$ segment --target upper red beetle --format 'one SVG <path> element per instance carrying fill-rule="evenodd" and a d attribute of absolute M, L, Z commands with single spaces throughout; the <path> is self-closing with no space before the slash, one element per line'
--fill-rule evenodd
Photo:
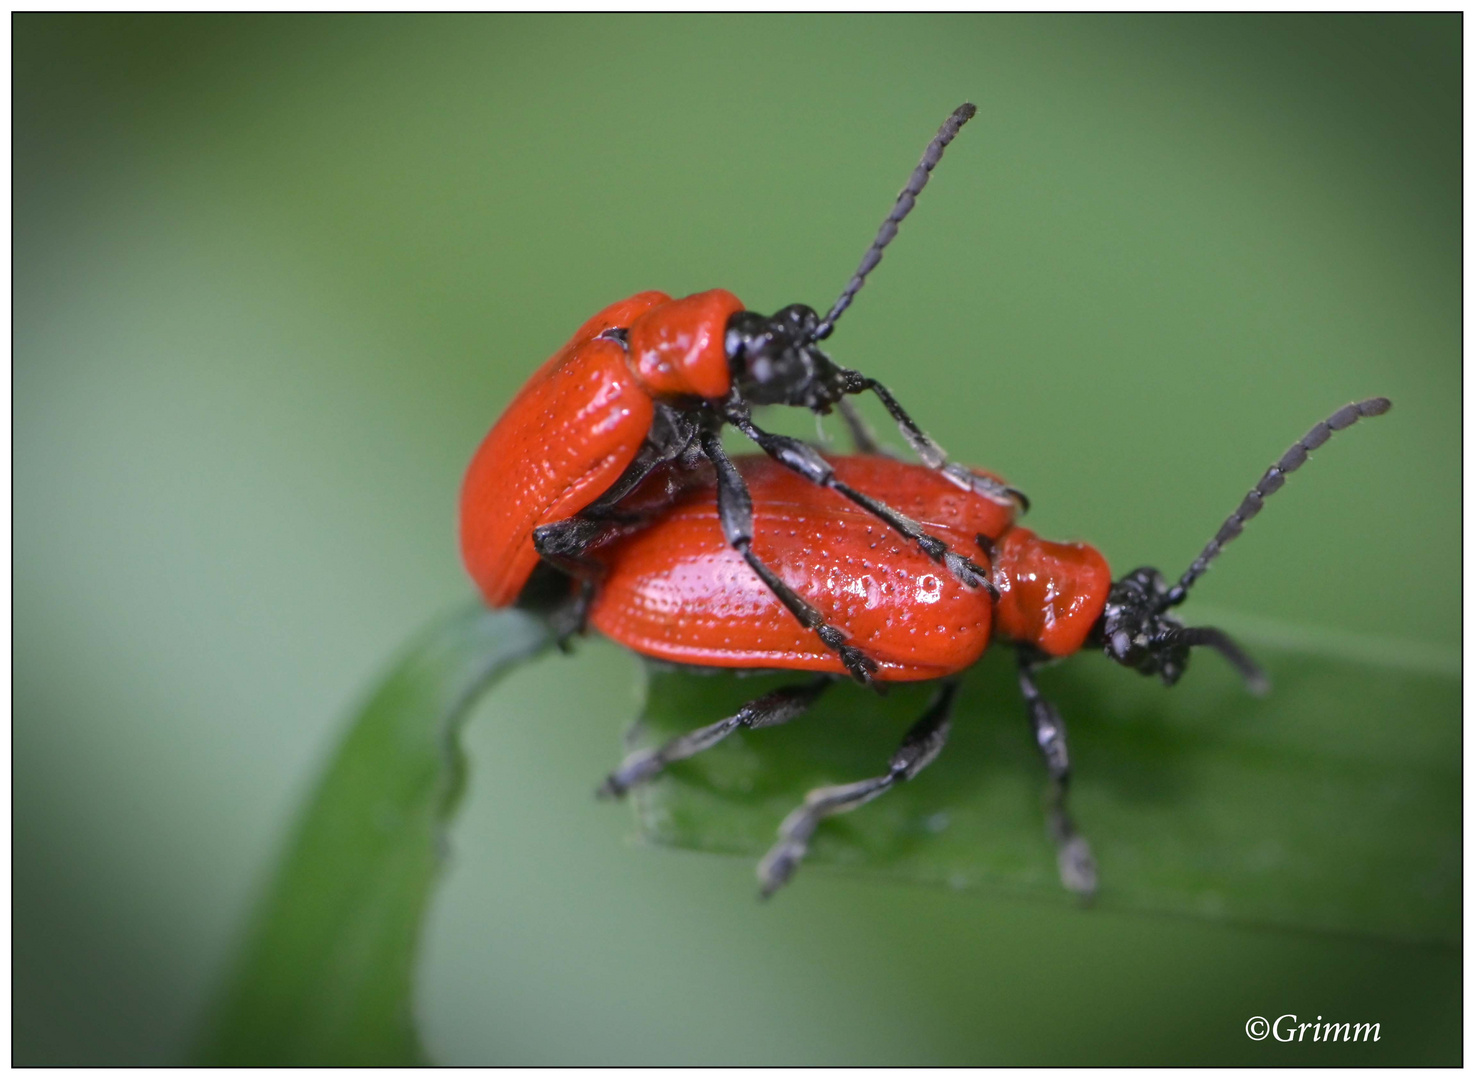
<path fill-rule="evenodd" d="M 1388 400 L 1377 398 L 1344 407 L 1306 433 L 1268 470 L 1176 584 L 1169 587 L 1157 569 L 1140 567 L 1113 583 L 1105 558 L 1091 545 L 1053 543 L 1013 524 L 1012 511 L 947 484 L 920 467 L 875 457 L 833 459 L 834 474 L 893 503 L 958 548 L 975 542 L 975 558 L 988 563 L 1000 598 L 962 587 L 832 493 L 806 487 L 764 458 L 743 458 L 737 466 L 757 500 L 753 545 L 768 566 L 822 618 L 845 628 L 854 644 L 878 662 L 877 681 L 944 680 L 928 712 L 912 726 L 883 776 L 816 790 L 781 824 L 778 842 L 758 867 L 763 891 L 767 896 L 792 876 L 821 818 L 856 808 L 923 769 L 943 748 L 958 674 L 979 659 L 992 637 L 1016 648 L 1020 689 L 1052 782 L 1050 825 L 1064 885 L 1086 895 L 1095 890 L 1096 872 L 1088 844 L 1076 831 L 1064 804 L 1070 764 L 1063 720 L 1037 688 L 1033 673 L 1042 663 L 1089 647 L 1171 686 L 1185 673 L 1192 646 L 1209 646 L 1223 655 L 1258 693 L 1267 685 L 1258 667 L 1223 631 L 1208 627 L 1186 627 L 1170 614 L 1221 549 L 1332 433 L 1389 410 Z M 700 490 L 672 507 L 659 522 L 602 552 L 611 569 L 590 612 L 590 622 L 609 637 L 650 657 L 705 666 L 790 669 L 823 674 L 758 698 L 733 716 L 649 750 L 636 751 L 608 778 L 601 792 L 615 795 L 653 777 L 668 764 L 708 748 L 736 729 L 777 725 L 800 715 L 843 669 L 777 605 L 772 594 L 724 542 L 722 476 L 716 492 Z"/>
<path fill-rule="evenodd" d="M 954 112 L 933 139 L 849 283 L 823 320 L 805 305 L 792 305 L 769 317 L 746 311 L 733 293 L 717 289 L 674 300 L 662 292 L 643 292 L 599 312 L 530 378 L 476 452 L 464 482 L 461 501 L 461 545 L 465 564 L 488 603 L 497 608 L 515 602 L 540 559 L 584 581 L 583 604 L 588 605 L 599 569 L 586 552 L 609 536 L 641 524 L 629 511 L 627 496 L 655 470 L 670 463 L 690 467 L 706 457 L 726 479 L 724 524 L 730 545 L 797 615 L 798 604 L 751 549 L 751 500 L 720 444 L 720 428 L 731 423 L 785 468 L 837 493 L 891 526 L 962 583 L 988 590 L 982 568 L 878 499 L 836 477 L 828 462 L 804 442 L 765 431 L 751 421 L 750 405 L 784 404 L 826 413 L 838 405 L 853 428 L 859 425 L 843 398 L 873 390 L 926 465 L 953 483 L 1009 508 L 1024 501 L 1018 492 L 954 465 L 878 381 L 837 365 L 819 348 L 879 260 L 948 145 L 976 109 L 966 104 Z M 809 626 L 857 680 L 868 681 L 875 664 L 823 621 Z"/>

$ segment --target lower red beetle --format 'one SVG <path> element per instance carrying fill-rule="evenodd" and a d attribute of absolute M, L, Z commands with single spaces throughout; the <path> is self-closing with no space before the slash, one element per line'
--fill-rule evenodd
<path fill-rule="evenodd" d="M 489 605 L 500 608 L 517 601 L 540 559 L 583 582 L 583 606 L 591 600 L 600 570 L 589 550 L 613 535 L 639 526 L 627 498 L 652 473 L 677 464 L 690 468 L 721 455 L 720 428 L 731 424 L 787 469 L 837 493 L 889 525 L 966 585 L 988 589 L 980 567 L 878 499 L 836 477 L 823 457 L 802 441 L 765 431 L 752 421 L 751 405 L 791 405 L 823 414 L 836 407 L 856 427 L 845 396 L 870 391 L 877 395 L 923 462 L 958 485 L 1010 506 L 1024 501 L 1020 493 L 952 464 L 880 382 L 836 364 L 819 348 L 876 265 L 949 144 L 976 109 L 964 104 L 949 117 L 927 148 L 852 278 L 823 320 L 807 305 L 791 305 L 768 317 L 747 310 L 735 295 L 721 288 L 674 300 L 662 292 L 641 292 L 596 314 L 531 377 L 476 451 L 464 482 L 461 500 L 461 546 L 465 564 Z M 857 679 L 867 682 L 875 665 L 838 630 L 820 621 L 809 628 Z M 754 572 L 771 584 L 777 580 L 736 528 L 727 537 Z M 582 608 L 571 619 L 572 629 L 582 624 Z"/>
<path fill-rule="evenodd" d="M 1259 668 L 1226 633 L 1214 628 L 1185 626 L 1171 614 L 1219 552 L 1332 433 L 1389 410 L 1388 399 L 1374 398 L 1342 408 L 1307 432 L 1267 471 L 1176 583 L 1170 586 L 1155 568 L 1139 568 L 1113 582 L 1104 556 L 1088 544 L 1049 542 L 1014 524 L 1012 509 L 949 484 L 924 468 L 881 457 L 834 458 L 834 475 L 883 499 L 961 550 L 973 544 L 976 560 L 987 565 L 998 596 L 961 586 L 914 549 L 831 491 L 811 487 L 765 458 L 718 459 L 715 484 L 687 494 L 650 527 L 601 551 L 610 569 L 588 615 L 595 629 L 638 652 L 666 661 L 706 666 L 799 670 L 819 675 L 764 695 L 726 719 L 627 757 L 600 790 L 616 796 L 739 730 L 775 726 L 798 717 L 844 667 L 805 630 L 816 618 L 840 627 L 877 663 L 876 681 L 941 680 L 932 704 L 906 735 L 883 775 L 812 791 L 779 828 L 779 840 L 757 868 L 765 897 L 789 880 L 822 818 L 857 808 L 920 772 L 943 749 L 959 675 L 996 639 L 1015 648 L 1023 701 L 1052 782 L 1050 826 L 1064 886 L 1085 895 L 1095 890 L 1096 872 L 1090 847 L 1075 829 L 1064 802 L 1070 770 L 1064 721 L 1035 685 L 1035 671 L 1044 663 L 1090 647 L 1171 687 L 1184 674 L 1194 646 L 1219 652 L 1258 694 L 1268 686 Z M 753 549 L 812 614 L 793 611 L 730 545 L 734 516 L 745 520 Z M 734 492 L 751 490 L 759 510 L 753 515 Z M 740 490 L 725 469 L 747 480 Z"/>

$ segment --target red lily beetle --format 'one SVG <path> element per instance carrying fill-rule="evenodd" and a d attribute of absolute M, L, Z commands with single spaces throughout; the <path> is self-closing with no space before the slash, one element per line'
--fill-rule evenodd
<path fill-rule="evenodd" d="M 660 291 L 641 292 L 596 314 L 530 378 L 477 450 L 466 475 L 461 498 L 461 544 L 464 562 L 488 604 L 496 608 L 516 602 L 540 560 L 582 581 L 582 607 L 572 615 L 569 631 L 579 628 L 601 569 L 588 552 L 602 541 L 641 524 L 626 502 L 631 492 L 656 470 L 722 460 L 720 428 L 735 426 L 781 465 L 855 503 L 893 528 L 966 585 L 988 589 L 982 568 L 877 499 L 837 478 L 824 458 L 800 440 L 764 431 L 751 420 L 751 405 L 797 405 L 823 415 L 838 405 L 854 431 L 861 427 L 844 396 L 874 391 L 925 464 L 958 485 L 1007 506 L 1024 503 L 1021 493 L 952 464 L 881 383 L 836 364 L 819 348 L 878 262 L 948 145 L 976 109 L 966 104 L 954 112 L 933 139 L 849 283 L 823 320 L 807 306 L 794 304 L 769 317 L 746 311 L 736 296 L 720 288 L 674 300 Z M 820 622 L 810 627 L 858 681 L 868 681 L 875 665 L 836 629 Z M 776 589 L 778 580 L 751 549 L 748 536 L 738 527 L 727 538 L 754 572 Z"/>
<path fill-rule="evenodd" d="M 1387 399 L 1374 398 L 1342 408 L 1307 432 L 1268 470 L 1173 587 L 1153 567 L 1138 568 L 1113 583 L 1105 558 L 1089 544 L 1049 542 L 1014 524 L 1012 511 L 947 484 L 921 467 L 879 457 L 835 458 L 834 474 L 892 503 L 960 548 L 972 537 L 1000 598 L 960 586 L 835 494 L 804 485 L 765 458 L 744 458 L 717 469 L 715 487 L 689 494 L 653 525 L 603 551 L 610 570 L 589 612 L 590 624 L 615 641 L 657 659 L 704 666 L 799 670 L 820 675 L 753 700 L 733 716 L 628 757 L 606 780 L 600 794 L 619 795 L 740 729 L 783 724 L 803 713 L 842 669 L 788 614 L 724 540 L 736 473 L 745 478 L 759 508 L 752 523 L 753 546 L 782 581 L 878 662 L 877 682 L 939 679 L 942 686 L 879 777 L 813 790 L 779 828 L 779 840 L 757 868 L 765 897 L 789 880 L 822 818 L 854 809 L 919 773 L 943 748 L 959 674 L 979 658 L 992 638 L 1015 647 L 1022 696 L 1051 780 L 1050 829 L 1064 886 L 1087 896 L 1095 890 L 1096 870 L 1089 846 L 1075 828 L 1065 806 L 1069 761 L 1063 720 L 1034 683 L 1038 666 L 1088 647 L 1171 686 L 1184 674 L 1193 646 L 1208 646 L 1227 658 L 1257 694 L 1268 686 L 1259 668 L 1223 631 L 1184 625 L 1170 614 L 1222 548 L 1331 434 L 1390 409 Z"/>

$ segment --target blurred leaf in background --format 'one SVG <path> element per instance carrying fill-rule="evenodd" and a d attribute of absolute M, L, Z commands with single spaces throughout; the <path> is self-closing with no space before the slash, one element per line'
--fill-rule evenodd
<path fill-rule="evenodd" d="M 455 495 L 470 452 L 523 380 L 592 310 L 641 289 L 730 288 L 755 310 L 833 300 L 939 120 L 964 99 L 981 106 L 830 344 L 837 360 L 883 380 L 957 459 L 998 470 L 1035 499 L 1028 524 L 1047 537 L 1092 539 L 1115 566 L 1183 564 L 1288 439 L 1343 401 L 1384 393 L 1396 410 L 1298 475 L 1194 596 L 1299 651 L 1314 633 L 1384 656 L 1460 646 L 1461 16 L 372 16 L 18 15 L 14 19 L 14 1058 L 18 1064 L 175 1063 L 187 1056 L 296 815 L 341 739 L 343 707 L 431 616 L 470 594 L 455 546 Z M 467 791 L 448 843 L 455 857 L 428 914 L 414 1006 L 427 1055 L 443 1063 L 1450 1063 L 1460 1060 L 1460 954 L 1449 946 L 1138 914 L 1109 904 L 1080 912 L 1045 888 L 921 889 L 811 868 L 771 905 L 753 903 L 752 862 L 625 846 L 630 817 L 589 797 L 639 707 L 636 660 L 594 640 L 511 671 L 469 718 Z M 1280 781 L 1242 825 L 1208 813 L 1249 801 L 1234 756 L 1272 746 L 1282 701 L 1305 707 L 1286 737 L 1334 730 L 1297 666 L 1262 706 L 1219 691 L 1212 661 L 1171 692 L 1085 662 L 1048 673 L 1083 756 L 1079 812 L 1101 850 L 1107 887 L 1155 895 L 1227 875 L 1168 853 L 1134 873 L 1130 853 L 1185 840 L 1147 804 L 1202 792 L 1208 852 L 1233 853 L 1269 827 L 1316 831 L 1383 732 L 1424 732 L 1378 767 L 1420 771 L 1460 725 L 1428 689 L 1358 702 L 1345 759 L 1333 744 L 1300 759 L 1323 779 L 1294 807 Z M 1013 704 L 984 666 L 966 685 L 975 748 L 933 766 L 958 807 L 939 844 L 980 804 L 1019 823 L 1018 875 L 1048 854 L 1032 821 L 1037 779 Z M 1274 1010 L 1383 1020 L 1374 1049 L 1251 1044 L 1244 1020 Z M 844 773 L 846 745 L 795 725 L 752 747 Z M 1438 801 L 1449 772 L 1387 822 L 1434 813 L 1410 860 L 1453 827 Z M 1339 914 L 1344 922 L 1387 907 L 1388 886 L 1362 881 Z M 1303 887 L 1262 851 L 1252 878 L 1293 894 Z M 1408 915 L 1447 926 L 1434 898 Z"/>

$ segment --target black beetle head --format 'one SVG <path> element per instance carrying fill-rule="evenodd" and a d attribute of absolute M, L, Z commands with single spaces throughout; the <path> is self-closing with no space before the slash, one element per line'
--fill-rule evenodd
<path fill-rule="evenodd" d="M 1223 655 L 1240 674 L 1253 694 L 1263 694 L 1269 685 L 1263 672 L 1225 632 L 1212 627 L 1186 627 L 1166 612 L 1175 595 L 1156 568 L 1144 567 L 1134 570 L 1112 585 L 1103 613 L 1094 626 L 1088 644 L 1102 648 L 1108 657 L 1145 675 L 1157 675 L 1168 687 L 1176 683 L 1186 670 L 1193 646 L 1208 646 Z"/>
<path fill-rule="evenodd" d="M 1183 640 L 1182 624 L 1162 611 L 1162 602 L 1168 591 L 1167 583 L 1156 569 L 1144 567 L 1133 571 L 1112 585 L 1103 613 L 1093 631 L 1093 643 L 1099 645 L 1116 662 L 1147 675 L 1158 675 L 1167 686 L 1175 684 L 1187 668 L 1190 645 Z"/>
<path fill-rule="evenodd" d="M 816 344 L 815 334 L 820 322 L 813 308 L 795 303 L 768 317 L 749 311 L 738 312 L 729 318 L 724 344 L 735 387 L 744 399 L 755 405 L 779 404 L 803 407 L 825 413 L 844 393 L 842 372 Z"/>

